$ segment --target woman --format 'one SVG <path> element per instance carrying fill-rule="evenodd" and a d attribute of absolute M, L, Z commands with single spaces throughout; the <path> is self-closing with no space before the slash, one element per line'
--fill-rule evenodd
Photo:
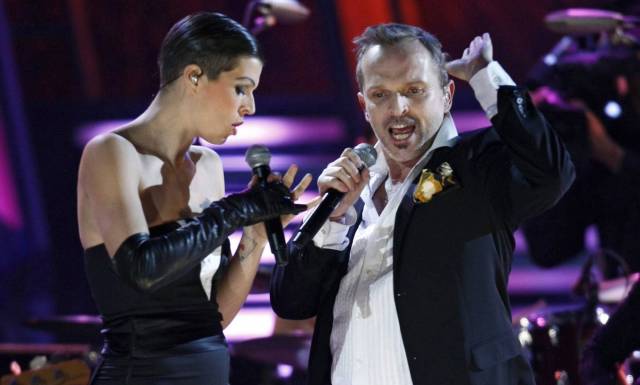
<path fill-rule="evenodd" d="M 186 17 L 174 25 L 165 38 L 158 60 L 161 80 L 160 90 L 148 108 L 135 120 L 113 132 L 93 138 L 85 147 L 80 165 L 78 185 L 78 215 L 80 238 L 85 251 L 85 265 L 93 297 L 103 318 L 105 343 L 102 362 L 94 374 L 93 385 L 128 384 L 227 384 L 229 367 L 228 351 L 222 330 L 234 318 L 247 296 L 266 242 L 263 221 L 281 216 L 285 223 L 306 207 L 292 203 L 310 184 L 311 176 L 307 174 L 292 192 L 288 190 L 297 170 L 293 165 L 279 182 L 273 174 L 265 190 L 257 190 L 254 179 L 245 192 L 224 197 L 223 171 L 219 156 L 209 149 L 190 145 L 197 136 L 219 145 L 235 133 L 245 117 L 254 113 L 253 91 L 257 87 L 263 64 L 256 41 L 241 25 L 221 14 L 201 13 Z M 231 259 L 227 236 L 242 226 L 244 231 L 235 255 Z"/>

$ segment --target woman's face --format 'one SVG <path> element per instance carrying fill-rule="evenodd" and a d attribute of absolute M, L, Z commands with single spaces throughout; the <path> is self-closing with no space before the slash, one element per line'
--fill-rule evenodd
<path fill-rule="evenodd" d="M 243 57 L 238 59 L 236 68 L 221 73 L 216 80 L 209 80 L 204 74 L 199 80 L 198 86 L 199 98 L 198 122 L 196 122 L 199 136 L 211 143 L 218 144 L 224 143 L 229 136 L 237 134 L 237 129 L 243 122 L 245 115 L 251 115 L 255 113 L 255 105 L 253 91 L 257 88 L 263 65 L 259 59 L 252 57 Z"/>

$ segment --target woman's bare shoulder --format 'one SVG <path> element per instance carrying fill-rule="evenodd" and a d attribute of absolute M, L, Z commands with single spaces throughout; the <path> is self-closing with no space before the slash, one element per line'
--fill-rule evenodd
<path fill-rule="evenodd" d="M 130 174 L 135 170 L 139 169 L 140 160 L 139 155 L 134 145 L 125 138 L 115 133 L 105 133 L 92 138 L 85 146 L 80 161 L 79 176 L 82 180 L 88 177 L 93 180 L 92 174 L 106 175 L 123 175 Z"/>
<path fill-rule="evenodd" d="M 118 134 L 113 132 L 98 135 L 89 140 L 85 146 L 82 154 L 101 156 L 104 156 L 120 154 L 122 155 L 127 153 L 136 152 L 135 146 L 130 141 Z"/>

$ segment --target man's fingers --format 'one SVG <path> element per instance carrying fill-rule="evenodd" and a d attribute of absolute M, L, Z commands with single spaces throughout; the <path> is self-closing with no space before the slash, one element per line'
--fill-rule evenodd
<path fill-rule="evenodd" d="M 357 167 L 359 167 L 364 164 L 364 163 L 360 157 L 353 151 L 351 151 L 346 154 L 346 155 L 353 164 Z"/>
<path fill-rule="evenodd" d="M 445 67 L 448 73 L 453 76 L 457 78 L 461 78 L 462 74 L 461 73 L 461 69 L 463 68 L 464 64 L 462 59 L 457 59 L 446 63 Z"/>
<path fill-rule="evenodd" d="M 354 179 L 350 173 L 344 168 L 340 168 L 336 176 L 340 181 L 348 187 L 349 191 L 355 189 L 356 185 L 356 183 Z"/>
<path fill-rule="evenodd" d="M 337 178 L 333 178 L 331 182 L 327 184 L 327 189 L 332 188 L 344 193 L 348 193 L 352 189 L 350 187 L 341 180 Z"/>
<path fill-rule="evenodd" d="M 355 187 L 355 183 L 351 175 L 345 168 L 343 163 L 339 163 L 326 169 L 323 174 L 324 178 L 321 176 L 320 182 L 329 183 L 338 182 L 343 185 L 346 186 L 347 190 L 341 190 L 339 191 L 347 192 L 351 190 Z M 337 188 L 333 186 L 329 187 Z"/>
<path fill-rule="evenodd" d="M 347 148 L 341 153 L 341 157 L 346 159 L 338 159 L 337 163 L 345 169 L 352 179 L 353 178 L 356 184 L 361 180 L 360 179 L 358 167 L 363 163 L 362 161 L 351 148 Z"/>
<path fill-rule="evenodd" d="M 487 61 L 491 61 L 493 57 L 493 50 L 491 38 L 489 34 L 488 33 L 484 33 L 482 37 L 483 43 L 483 55 Z"/>
<path fill-rule="evenodd" d="M 352 151 L 352 148 L 348 147 L 346 148 L 345 148 L 341 154 L 341 158 L 343 156 L 347 156 L 348 153 Z"/>
<path fill-rule="evenodd" d="M 450 61 L 446 63 L 445 64 L 445 69 L 449 72 L 452 67 L 456 65 L 454 64 L 456 60 L 451 60 L 453 61 Z"/>
<path fill-rule="evenodd" d="M 318 179 L 318 187 L 321 193 L 330 188 L 332 188 L 344 193 L 356 190 L 362 181 L 362 177 L 358 168 L 363 162 L 351 148 L 345 148 L 340 157 L 326 167 Z"/>
<path fill-rule="evenodd" d="M 348 176 L 349 179 L 353 180 L 354 183 L 358 183 L 360 180 L 360 174 L 358 169 L 356 165 L 352 160 L 353 159 L 348 159 L 348 161 L 344 162 L 343 166 L 343 170 L 345 171 Z"/>

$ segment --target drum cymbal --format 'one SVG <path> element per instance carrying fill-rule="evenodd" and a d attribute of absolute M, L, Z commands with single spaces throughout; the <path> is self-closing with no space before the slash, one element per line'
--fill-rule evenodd
<path fill-rule="evenodd" d="M 263 0 L 259 3 L 264 7 L 266 7 L 266 13 L 270 13 L 274 15 L 279 22 L 287 24 L 297 23 L 307 18 L 310 13 L 309 9 L 295 0 Z"/>
<path fill-rule="evenodd" d="M 545 16 L 545 24 L 551 31 L 567 35 L 571 35 L 578 36 L 610 31 L 614 31 L 615 29 L 638 21 L 634 18 L 625 16 L 621 13 L 598 9 L 582 8 L 571 8 L 552 12 Z"/>
<path fill-rule="evenodd" d="M 239 357 L 266 364 L 270 364 L 274 365 L 283 364 L 289 365 L 297 369 L 306 370 L 307 366 L 311 341 L 311 335 L 276 335 L 267 337 L 248 340 L 231 344 L 230 351 L 233 356 Z"/>

